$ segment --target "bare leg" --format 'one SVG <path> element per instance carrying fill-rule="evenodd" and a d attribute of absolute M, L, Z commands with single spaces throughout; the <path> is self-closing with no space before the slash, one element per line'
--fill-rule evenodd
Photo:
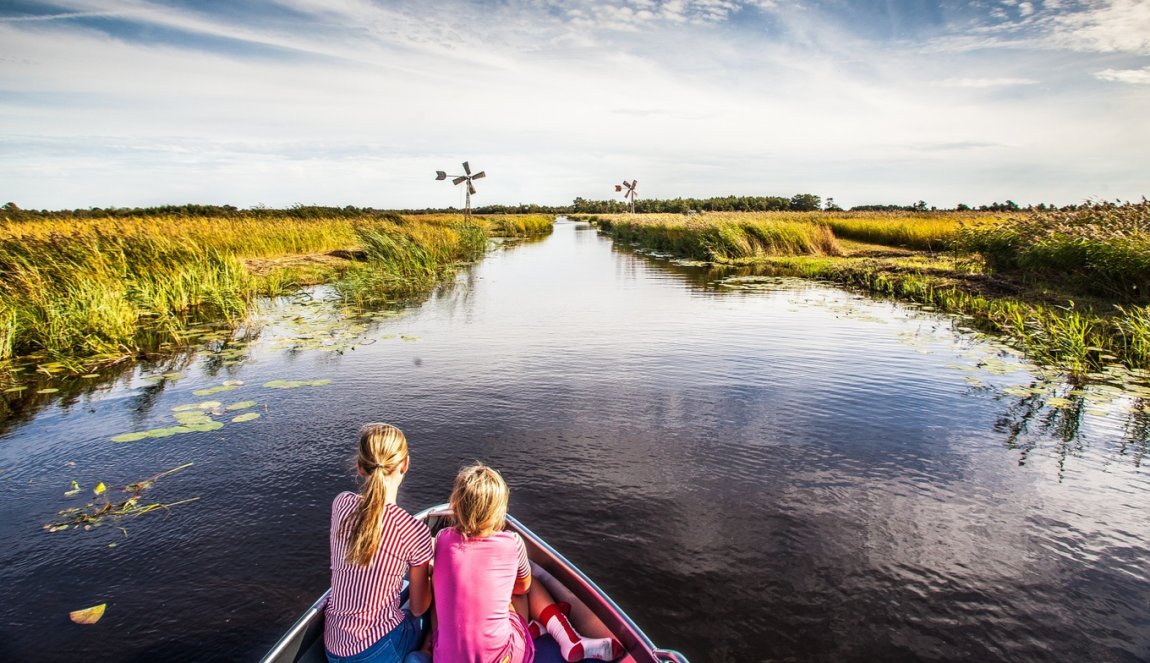
<path fill-rule="evenodd" d="M 542 583 L 534 579 L 526 597 L 529 604 L 529 618 L 538 619 L 545 608 L 555 603 L 554 599 L 550 593 Z M 520 611 L 522 615 L 524 611 Z"/>

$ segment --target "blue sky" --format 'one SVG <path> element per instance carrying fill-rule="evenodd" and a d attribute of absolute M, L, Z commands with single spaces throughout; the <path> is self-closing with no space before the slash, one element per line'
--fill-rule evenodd
<path fill-rule="evenodd" d="M 1063 204 L 1091 199 L 1137 199 L 1150 194 L 1150 6 L 1143 0 L 976 0 L 968 2 L 913 0 L 569 0 L 413 1 L 333 0 L 190 1 L 110 0 L 7 1 L 0 2 L 0 200 L 34 208 L 206 203 L 277 206 L 308 204 L 413 207 L 462 205 L 461 189 L 433 179 L 436 169 L 454 173 L 463 159 L 488 172 L 475 203 L 555 203 L 614 197 L 613 183 L 638 178 L 642 197 L 818 194 L 846 205 L 924 201 L 939 207 L 1006 200 Z"/>

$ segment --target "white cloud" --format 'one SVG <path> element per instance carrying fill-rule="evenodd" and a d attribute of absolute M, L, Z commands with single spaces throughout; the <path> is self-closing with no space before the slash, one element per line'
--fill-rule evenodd
<path fill-rule="evenodd" d="M 1094 74 L 1096 78 L 1103 80 L 1133 84 L 1145 84 L 1150 85 L 1150 67 L 1146 67 L 1141 69 L 1109 69 L 1103 70 Z"/>
<path fill-rule="evenodd" d="M 1081 51 L 1108 53 L 1150 54 L 1150 3 L 1143 0 L 1092 0 L 1083 11 L 1073 11 L 1055 15 L 1048 20 L 1052 31 L 1051 39 L 1055 45 Z"/>
<path fill-rule="evenodd" d="M 299 24 L 244 22 L 140 1 L 60 0 L 68 10 L 126 10 L 129 20 L 294 52 L 296 58 L 252 57 L 180 43 L 138 43 L 61 21 L 0 23 L 0 88 L 19 92 L 0 103 L 0 198 L 35 207 L 200 201 L 279 205 L 301 202 L 408 207 L 456 204 L 453 192 L 436 186 L 428 174 L 468 158 L 490 173 L 481 193 L 485 202 L 567 202 L 576 196 L 608 197 L 600 182 L 637 176 L 651 196 L 811 192 L 833 196 L 843 204 L 922 198 L 939 205 L 997 199 L 1075 201 L 1091 195 L 1139 197 L 1137 173 L 1146 172 L 1146 127 L 1134 88 L 1098 109 L 1097 100 L 1073 90 L 1034 85 L 1044 74 L 1011 53 L 940 53 L 862 40 L 807 9 L 725 0 L 633 0 L 605 5 L 584 1 L 520 0 L 502 4 L 379 4 L 358 0 L 279 0 L 282 5 L 309 18 Z M 755 10 L 766 5 L 778 30 L 769 37 L 709 28 L 719 16 Z M 637 28 L 631 33 L 594 27 L 610 15 Z M 1049 135 L 1092 135 L 1090 144 L 1049 140 Z M 1050 173 L 1051 163 L 1065 164 L 1066 172 Z M 1029 101 L 1010 90 L 1025 87 Z"/>

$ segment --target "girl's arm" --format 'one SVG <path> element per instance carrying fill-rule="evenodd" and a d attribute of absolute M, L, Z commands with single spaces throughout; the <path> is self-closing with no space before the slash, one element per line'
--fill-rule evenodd
<path fill-rule="evenodd" d="M 431 578 L 429 570 L 429 563 L 411 567 L 410 574 L 410 586 L 409 607 L 413 615 L 420 616 L 429 609 L 432 598 L 432 591 Z"/>
<path fill-rule="evenodd" d="M 518 560 L 518 565 L 515 583 L 513 587 L 513 595 L 522 595 L 527 594 L 531 586 L 532 580 L 532 576 L 529 562 L 525 546 L 521 538 L 518 534 L 514 534 L 516 544 Z"/>

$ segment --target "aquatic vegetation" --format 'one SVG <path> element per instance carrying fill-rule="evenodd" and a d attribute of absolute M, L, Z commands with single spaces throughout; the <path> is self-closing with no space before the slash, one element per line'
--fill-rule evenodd
<path fill-rule="evenodd" d="M 285 389 L 291 389 L 305 387 L 312 387 L 325 386 L 331 383 L 331 379 L 322 379 L 318 380 L 298 380 L 294 381 L 284 380 L 274 380 L 263 384 L 264 388 Z"/>
<path fill-rule="evenodd" d="M 553 230 L 554 215 L 525 215 L 485 215 L 473 217 L 486 229 L 488 235 L 499 237 L 536 237 L 550 234 Z"/>
<path fill-rule="evenodd" d="M 127 516 L 138 516 L 158 510 L 196 501 L 198 497 L 191 498 L 169 503 L 146 503 L 141 501 L 143 492 L 152 487 L 160 479 L 193 466 L 193 463 L 186 463 L 123 487 L 121 492 L 128 494 L 126 498 L 114 502 L 108 497 L 104 483 L 100 482 L 93 491 L 95 497 L 103 497 L 80 507 L 61 510 L 57 514 L 66 518 L 66 520 L 45 524 L 42 528 L 49 532 L 56 532 L 71 528 L 89 530 L 102 524 L 105 519 Z M 78 485 L 73 480 L 72 485 Z"/>
<path fill-rule="evenodd" d="M 241 423 L 254 420 L 260 418 L 261 414 L 253 412 L 241 414 L 231 419 L 232 423 Z"/>
<path fill-rule="evenodd" d="M 176 346 L 189 341 L 188 331 L 201 320 L 222 320 L 234 327 L 245 318 L 258 295 L 285 295 L 304 285 L 334 281 L 340 294 L 356 304 L 379 304 L 425 292 L 460 264 L 483 256 L 489 235 L 527 236 L 550 232 L 552 217 L 540 215 L 486 217 L 466 224 L 460 215 L 401 216 L 381 213 L 324 216 L 254 213 L 211 216 L 165 215 L 0 219 L 0 361 L 40 351 L 51 357 L 79 359 L 69 372 L 90 373 L 84 367 L 114 361 L 168 344 Z"/>
<path fill-rule="evenodd" d="M 792 220 L 782 220 L 762 214 L 717 213 L 694 217 L 672 214 L 630 215 L 611 215 L 594 217 L 599 228 L 621 242 L 629 243 L 684 258 L 724 263 L 737 262 L 772 256 L 819 255 L 839 255 L 841 251 L 829 227 L 823 224 Z"/>
<path fill-rule="evenodd" d="M 1054 210 L 1036 211 L 997 223 L 964 226 L 956 238 L 955 247 L 965 251 L 979 253 L 991 269 L 1010 274 L 1029 282 L 1040 281 L 1054 282 L 1087 294 L 1114 298 L 1120 301 L 1150 301 L 1150 200 L 1138 203 L 1118 204 L 1105 202 L 1085 205 L 1072 210 Z"/>

